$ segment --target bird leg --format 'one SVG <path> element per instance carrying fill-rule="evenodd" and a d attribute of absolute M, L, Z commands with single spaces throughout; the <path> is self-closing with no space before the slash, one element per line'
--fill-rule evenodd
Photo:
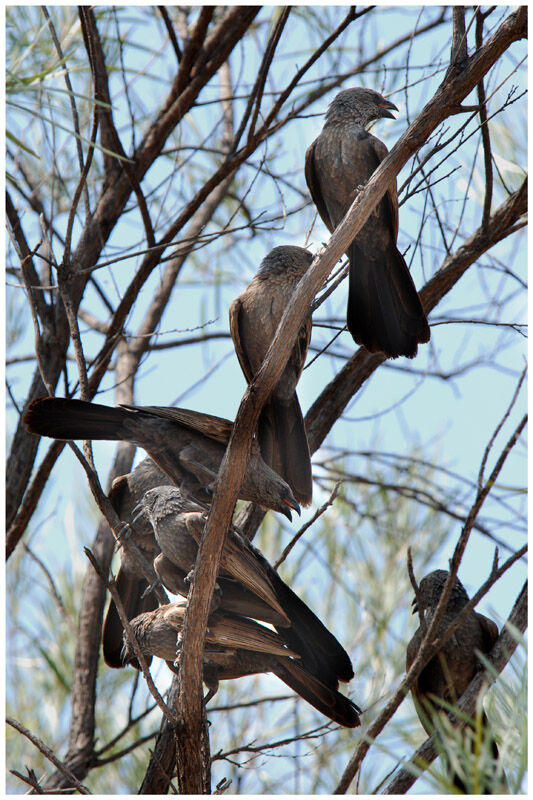
<path fill-rule="evenodd" d="M 157 577 L 153 582 L 148 585 L 142 593 L 141 598 L 142 600 L 153 591 L 154 593 L 157 588 L 165 590 L 165 588 L 161 582 Z"/>

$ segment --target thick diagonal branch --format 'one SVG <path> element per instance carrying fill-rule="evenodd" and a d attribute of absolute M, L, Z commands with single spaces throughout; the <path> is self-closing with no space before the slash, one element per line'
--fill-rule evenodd
<path fill-rule="evenodd" d="M 218 474 L 212 506 L 199 550 L 194 581 L 183 630 L 183 648 L 180 666 L 180 730 L 192 752 L 201 752 L 202 674 L 201 663 L 206 625 L 226 532 L 230 523 L 249 455 L 252 434 L 263 405 L 280 377 L 311 303 L 330 271 L 369 216 L 409 157 L 419 149 L 439 123 L 457 111 L 460 103 L 512 42 L 526 35 L 526 16 L 524 8 L 508 16 L 486 45 L 469 59 L 462 73 L 440 86 L 436 94 L 386 157 L 352 205 L 344 219 L 333 234 L 325 251 L 316 258 L 298 285 L 281 321 L 264 363 L 246 391 L 237 414 L 232 435 Z"/>

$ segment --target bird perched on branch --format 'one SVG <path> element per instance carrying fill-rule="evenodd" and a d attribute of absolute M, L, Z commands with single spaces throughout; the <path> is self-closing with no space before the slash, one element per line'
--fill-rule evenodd
<path fill-rule="evenodd" d="M 23 418 L 29 432 L 62 440 L 84 439 L 105 440 L 125 440 L 143 448 L 157 464 L 175 483 L 201 500 L 209 499 L 210 495 L 205 493 L 216 477 L 232 431 L 232 421 L 195 411 L 169 407 L 147 406 L 142 407 L 126 405 L 114 408 L 78 400 L 48 397 L 37 399 L 31 402 Z M 280 512 L 291 519 L 291 509 L 301 512 L 299 505 L 287 483 L 263 461 L 255 438 L 238 497 Z"/>
<path fill-rule="evenodd" d="M 209 616 L 203 659 L 203 679 L 209 691 L 206 701 L 217 691 L 219 681 L 271 671 L 299 695 L 322 713 L 339 724 L 348 727 L 359 726 L 359 708 L 349 699 L 335 690 L 324 685 L 301 665 L 297 655 L 289 649 L 276 633 L 248 619 L 227 613 L 215 612 Z M 175 663 L 179 653 L 179 642 L 186 605 L 185 600 L 160 607 L 154 611 L 142 614 L 131 621 L 131 627 L 144 655 L 161 657 L 175 671 Z M 125 635 L 123 654 L 124 661 L 138 667 L 138 662 L 132 645 Z"/>
<path fill-rule="evenodd" d="M 435 732 L 435 714 L 447 712 L 450 705 L 455 705 L 477 673 L 483 666 L 478 654 L 489 654 L 498 636 L 498 628 L 492 620 L 471 609 L 432 659 L 422 669 L 412 690 L 413 697 L 419 718 L 429 736 Z M 445 570 L 436 570 L 423 578 L 419 585 L 420 607 L 414 599 L 414 612 L 423 610 L 426 627 L 430 624 L 442 594 L 449 573 Z M 435 638 L 441 637 L 469 602 L 469 597 L 461 582 L 456 577 L 442 618 L 435 634 Z M 407 647 L 406 665 L 407 671 L 417 656 L 424 637 L 422 629 L 418 628 Z M 452 769 L 453 784 L 464 793 L 469 793 L 462 775 Z M 497 761 L 500 755 L 496 744 L 492 738 L 488 743 L 493 761 Z M 466 744 L 468 735 L 472 738 L 474 728 L 467 726 L 465 740 Z M 488 721 L 483 711 L 481 723 L 485 730 L 488 725 Z M 500 771 L 500 783 L 505 784 L 505 778 Z M 487 784 L 481 793 L 489 793 Z M 478 780 L 482 774 L 478 771 Z"/>
<path fill-rule="evenodd" d="M 244 292 L 231 303 L 229 314 L 230 330 L 239 362 L 248 383 L 252 381 L 264 360 L 284 312 L 291 300 L 295 288 L 313 260 L 312 254 L 300 247 L 286 245 L 274 248 L 261 262 L 258 273 Z M 311 334 L 312 321 L 310 314 L 300 331 L 282 375 L 262 410 L 257 425 L 257 434 L 262 456 L 266 463 L 287 481 L 298 501 L 306 506 L 312 499 L 312 481 L 310 456 L 304 422 L 296 391 L 296 386 L 304 366 Z"/>
<path fill-rule="evenodd" d="M 132 553 L 131 543 L 137 547 L 153 571 L 153 562 L 160 550 L 148 519 L 143 515 L 132 521 L 133 511 L 147 491 L 153 487 L 172 484 L 171 480 L 150 458 L 145 458 L 128 474 L 116 478 L 113 482 L 109 498 L 119 518 L 128 524 L 121 542 L 120 554 L 121 562 L 116 579 L 116 587 L 128 618 L 131 619 L 143 612 L 153 610 L 158 606 L 157 598 L 149 589 L 149 581 L 142 566 Z M 123 627 L 114 600 L 111 598 L 104 624 L 102 640 L 104 660 L 109 667 L 118 668 L 123 666 L 121 655 L 123 640 Z"/>
<path fill-rule="evenodd" d="M 390 357 L 417 355 L 417 344 L 429 341 L 430 331 L 418 294 L 406 263 L 396 244 L 398 232 L 398 204 L 395 180 L 349 246 L 347 252 L 349 260 L 349 291 L 347 311 L 347 326 L 356 343 L 363 345 L 371 352 L 381 352 Z M 330 232 L 339 225 L 355 198 L 388 153 L 385 144 L 366 130 L 371 121 L 382 118 L 394 118 L 390 112 L 398 108 L 375 90 L 358 87 L 339 92 L 330 104 L 322 132 L 307 150 L 305 166 L 306 181 L 319 214 Z"/>
<path fill-rule="evenodd" d="M 302 665 L 325 685 L 337 689 L 339 681 L 349 681 L 353 676 L 353 669 L 349 656 L 337 640 L 302 600 L 285 584 L 276 571 L 253 545 L 231 528 L 226 535 L 215 597 L 216 607 L 246 617 L 252 617 L 273 624 L 288 647 L 299 655 Z M 188 595 L 187 575 L 194 567 L 205 522 L 203 510 L 184 497 L 176 487 L 162 486 L 148 490 L 142 501 L 161 551 L 154 565 L 160 580 L 170 591 Z"/>

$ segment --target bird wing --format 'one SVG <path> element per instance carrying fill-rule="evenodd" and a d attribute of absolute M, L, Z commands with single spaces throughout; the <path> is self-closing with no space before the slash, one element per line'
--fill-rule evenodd
<path fill-rule="evenodd" d="M 183 448 L 179 453 L 179 461 L 180 465 L 196 478 L 199 483 L 204 487 L 215 480 L 217 473 L 217 468 L 212 469 L 205 463 L 207 454 L 205 449 L 194 444 L 190 444 Z M 183 480 L 180 486 L 184 486 Z"/>
<path fill-rule="evenodd" d="M 162 614 L 165 621 L 179 632 L 181 630 L 187 604 L 187 601 L 176 601 L 176 602 L 160 607 L 160 612 Z"/>
<path fill-rule="evenodd" d="M 241 328 L 241 316 L 243 308 L 241 299 L 238 297 L 230 304 L 229 315 L 230 333 L 234 344 L 234 348 L 242 370 L 248 383 L 252 381 L 254 376 L 254 372 L 242 343 Z"/>
<path fill-rule="evenodd" d="M 475 612 L 475 615 L 479 623 L 483 640 L 482 652 L 487 653 L 492 649 L 499 635 L 498 627 L 493 620 L 479 613 Z"/>
<path fill-rule="evenodd" d="M 113 481 L 111 487 L 108 497 L 116 511 L 122 505 L 126 492 L 129 488 L 129 478 L 132 473 L 130 473 L 116 477 Z"/>
<path fill-rule="evenodd" d="M 312 198 L 322 219 L 331 233 L 335 227 L 330 216 L 326 205 L 324 202 L 320 185 L 315 168 L 315 149 L 316 141 L 310 145 L 306 152 L 305 165 L 305 178 Z"/>
<path fill-rule="evenodd" d="M 177 423 L 199 432 L 212 439 L 226 445 L 229 440 L 234 423 L 229 420 L 201 412 L 186 409 L 170 407 L 150 406 L 135 406 L 122 404 L 122 407 L 132 411 L 142 412 L 146 412 Z"/>
<path fill-rule="evenodd" d="M 180 568 L 176 565 L 167 557 L 161 552 L 154 560 L 154 569 L 159 579 L 166 589 L 174 594 L 178 594 L 187 597 L 189 590 L 189 586 L 185 580 L 187 575 L 186 571 Z"/>
<path fill-rule="evenodd" d="M 388 202 L 394 238 L 395 242 L 397 240 L 399 220 L 398 215 L 398 204 L 396 180 L 394 180 L 385 194 L 385 198 Z M 371 147 L 375 155 L 376 159 L 375 165 L 373 171 L 375 171 L 381 162 L 388 154 L 388 149 L 382 141 L 373 135 L 369 135 L 370 139 Z"/>
<path fill-rule="evenodd" d="M 304 367 L 312 331 L 312 319 L 310 315 L 300 329 L 299 333 L 283 374 L 291 373 L 291 379 L 295 387 L 298 382 Z"/>
<path fill-rule="evenodd" d="M 206 637 L 208 643 L 226 647 L 230 647 L 290 657 L 299 658 L 298 654 L 287 648 L 280 637 L 272 631 L 249 619 L 224 615 L 214 614 L 208 621 L 208 627 Z"/>
<path fill-rule="evenodd" d="M 240 582 L 254 594 L 261 599 L 277 612 L 290 624 L 288 617 L 277 599 L 275 591 L 260 562 L 251 548 L 235 533 L 229 531 L 226 538 L 221 561 L 221 568 L 233 578 Z M 187 529 L 199 545 L 205 523 L 203 515 L 197 512 L 190 512 L 183 515 Z"/>

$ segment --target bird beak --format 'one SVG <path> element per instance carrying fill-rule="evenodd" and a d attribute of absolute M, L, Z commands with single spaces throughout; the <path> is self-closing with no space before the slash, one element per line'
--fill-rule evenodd
<path fill-rule="evenodd" d="M 395 119 L 394 115 L 390 113 L 390 110 L 398 111 L 399 110 L 395 104 L 387 100 L 384 100 L 378 104 L 378 108 L 382 109 L 381 113 L 381 117 L 392 118 L 390 119 Z"/>
<path fill-rule="evenodd" d="M 412 614 L 414 614 L 418 612 L 418 606 L 416 598 L 416 596 L 411 603 L 412 607 Z"/>
<path fill-rule="evenodd" d="M 298 503 L 296 501 L 284 500 L 282 501 L 286 508 L 280 509 L 283 514 L 291 521 L 292 521 L 291 509 L 295 511 L 301 517 L 301 509 Z"/>

